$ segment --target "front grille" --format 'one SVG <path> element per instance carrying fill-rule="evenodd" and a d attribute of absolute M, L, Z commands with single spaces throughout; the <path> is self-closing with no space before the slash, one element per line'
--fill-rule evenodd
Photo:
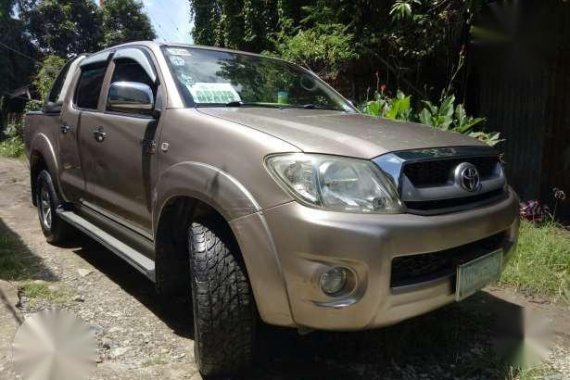
<path fill-rule="evenodd" d="M 506 236 L 504 231 L 487 238 L 462 246 L 442 251 L 430 253 L 397 257 L 392 260 L 391 281 L 391 288 L 417 284 L 443 277 L 455 275 L 457 266 L 475 259 L 503 247 L 506 242 Z"/>
<path fill-rule="evenodd" d="M 463 162 L 468 162 L 476 166 L 482 180 L 491 177 L 495 171 L 496 167 L 499 162 L 497 157 L 483 157 L 448 159 L 422 161 L 406 164 L 404 168 L 404 173 L 415 187 L 432 187 L 444 185 L 452 179 L 454 170 L 456 166 Z"/>
<path fill-rule="evenodd" d="M 506 199 L 507 194 L 502 188 L 488 192 L 466 197 L 445 199 L 426 201 L 408 201 L 404 202 L 409 213 L 420 215 L 435 215 L 447 213 L 451 210 L 456 212 L 468 208 L 479 207 L 497 202 Z"/>

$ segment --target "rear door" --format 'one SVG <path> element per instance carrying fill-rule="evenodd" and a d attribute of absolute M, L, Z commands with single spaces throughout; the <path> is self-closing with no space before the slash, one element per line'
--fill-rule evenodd
<path fill-rule="evenodd" d="M 97 112 L 86 113 L 81 115 L 81 136 L 82 148 L 81 157 L 86 178 L 85 205 L 148 238 L 152 237 L 152 223 L 150 201 L 151 178 L 155 163 L 153 140 L 158 121 L 155 117 L 138 113 L 120 112 L 109 109 L 106 102 L 110 86 L 115 82 L 137 82 L 151 86 L 156 100 L 158 88 L 154 66 L 147 51 L 142 48 L 129 47 L 117 50 L 113 56 L 106 73 L 105 81 L 99 102 Z"/>
<path fill-rule="evenodd" d="M 62 193 L 67 201 L 72 201 L 77 199 L 84 188 L 84 180 L 81 168 L 77 143 L 77 130 L 79 122 L 79 113 L 70 106 L 71 102 L 71 95 L 74 90 L 74 85 L 73 81 L 80 64 L 85 58 L 85 56 L 80 56 L 66 64 L 59 74 L 48 96 L 47 102 L 44 106 L 44 113 L 49 114 L 54 113 L 57 117 L 57 130 L 59 153 L 60 167 L 59 174 Z"/>

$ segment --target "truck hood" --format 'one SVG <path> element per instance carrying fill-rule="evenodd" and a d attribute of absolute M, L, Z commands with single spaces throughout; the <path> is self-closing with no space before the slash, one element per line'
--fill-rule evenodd
<path fill-rule="evenodd" d="M 271 135 L 292 144 L 304 152 L 330 154 L 370 159 L 391 151 L 453 146 L 472 146 L 485 145 L 477 140 L 457 133 L 447 132 L 418 124 L 380 119 L 361 114 L 322 110 L 287 108 L 279 109 L 255 107 L 227 108 L 209 107 L 201 107 L 197 109 L 201 113 L 244 125 Z"/>

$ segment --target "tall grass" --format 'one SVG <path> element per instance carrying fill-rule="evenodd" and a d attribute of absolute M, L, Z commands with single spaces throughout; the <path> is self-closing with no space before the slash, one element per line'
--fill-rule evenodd
<path fill-rule="evenodd" d="M 501 282 L 515 287 L 524 293 L 551 297 L 556 300 L 561 299 L 570 300 L 570 232 L 554 223 L 547 223 L 543 225 L 534 225 L 528 222 L 522 222 L 517 252 L 508 265 L 502 277 Z"/>

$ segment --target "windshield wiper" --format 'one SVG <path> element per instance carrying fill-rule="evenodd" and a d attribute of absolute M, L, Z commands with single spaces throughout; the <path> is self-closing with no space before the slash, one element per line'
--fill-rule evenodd
<path fill-rule="evenodd" d="M 320 105 L 311 103 L 309 104 L 300 105 L 278 104 L 271 103 L 251 102 L 244 101 L 240 100 L 241 101 L 233 101 L 229 102 L 224 105 L 226 107 L 234 107 L 251 106 L 258 107 L 281 108 L 301 108 L 310 109 L 329 110 L 333 110 L 337 111 L 339 110 L 333 107 Z"/>
<path fill-rule="evenodd" d="M 338 111 L 338 109 L 334 108 L 334 107 L 318 105 L 317 104 L 309 103 L 310 104 L 306 104 L 302 105 L 303 108 L 307 109 L 311 109 L 328 110 L 333 110 Z"/>
<path fill-rule="evenodd" d="M 225 104 L 225 107 L 237 107 L 246 106 L 263 107 L 276 108 L 280 108 L 283 106 L 279 104 L 264 103 L 252 102 L 243 101 L 239 100 L 241 101 L 232 101 Z"/>
<path fill-rule="evenodd" d="M 232 101 L 225 104 L 226 107 L 240 107 L 246 104 L 242 101 Z"/>

